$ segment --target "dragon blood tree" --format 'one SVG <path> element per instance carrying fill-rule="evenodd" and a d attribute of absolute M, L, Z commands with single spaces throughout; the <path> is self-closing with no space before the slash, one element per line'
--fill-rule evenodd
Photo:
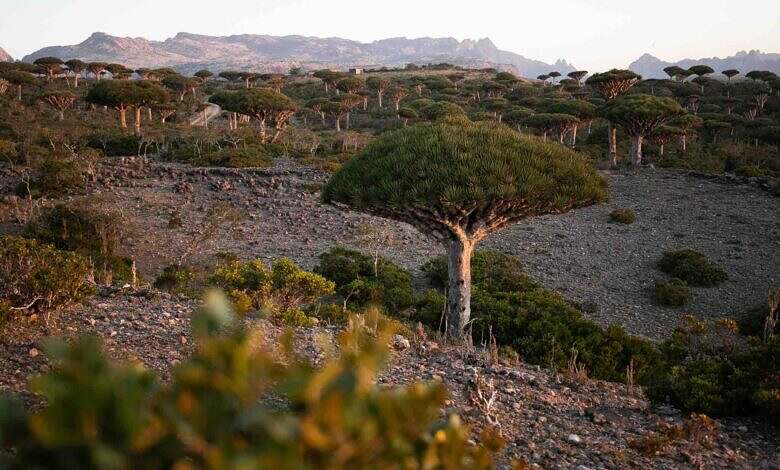
<path fill-rule="evenodd" d="M 322 191 L 323 201 L 379 216 L 408 223 L 443 245 L 448 252 L 448 268 L 449 272 L 447 334 L 454 338 L 462 338 L 470 317 L 471 281 L 471 256 L 478 242 L 504 226 L 533 216 L 558 213 L 604 201 L 607 196 L 606 182 L 589 166 L 580 154 L 556 144 L 546 144 L 534 138 L 525 137 L 503 125 L 486 122 L 472 123 L 462 119 L 413 126 L 385 134 L 370 144 L 362 153 L 345 164 L 329 181 Z"/>
<path fill-rule="evenodd" d="M 594 89 L 608 102 L 609 102 L 626 93 L 628 90 L 641 81 L 641 76 L 629 70 L 613 69 L 607 72 L 594 74 L 587 79 L 585 83 Z M 617 165 L 617 131 L 615 127 L 610 124 L 609 135 L 609 151 L 613 165 Z"/>
<path fill-rule="evenodd" d="M 685 114 L 685 110 L 673 99 L 641 94 L 624 96 L 607 103 L 603 111 L 604 115 L 609 121 L 619 125 L 632 137 L 632 163 L 639 166 L 642 161 L 642 147 L 645 137 L 649 136 L 656 129 L 674 118 Z"/>

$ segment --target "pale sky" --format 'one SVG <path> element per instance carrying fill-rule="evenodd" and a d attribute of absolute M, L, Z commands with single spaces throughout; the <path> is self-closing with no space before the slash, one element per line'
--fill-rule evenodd
<path fill-rule="evenodd" d="M 66 45 L 80 43 L 96 30 L 113 35 L 163 40 L 181 31 L 206 35 L 257 34 L 283 35 L 292 34 L 326 37 L 336 36 L 365 42 L 396 36 L 421 37 L 490 38 L 499 48 L 550 63 L 562 57 L 579 68 L 594 71 L 626 66 L 646 51 L 664 60 L 732 55 L 739 50 L 759 49 L 765 52 L 780 52 L 780 0 L 557 0 L 553 1 L 499 0 L 386 0 L 381 2 L 368 0 L 120 0 L 0 0 L 0 45 L 16 59 L 47 45 Z"/>

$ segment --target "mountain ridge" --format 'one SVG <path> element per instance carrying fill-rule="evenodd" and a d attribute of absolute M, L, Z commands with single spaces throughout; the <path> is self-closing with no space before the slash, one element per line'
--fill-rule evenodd
<path fill-rule="evenodd" d="M 421 64 L 442 62 L 471 67 L 495 67 L 528 77 L 532 77 L 555 70 L 565 74 L 576 69 L 563 59 L 550 64 L 497 48 L 489 38 L 465 39 L 424 37 L 411 39 L 404 37 L 385 38 L 367 43 L 336 37 L 323 38 L 299 35 L 276 36 L 255 34 L 244 34 L 225 36 L 213 36 L 182 32 L 159 42 L 139 37 L 120 37 L 97 31 L 82 42 L 74 45 L 45 47 L 22 58 L 26 63 L 45 56 L 53 56 L 65 59 L 77 58 L 82 60 L 120 62 L 130 67 L 173 67 L 183 72 L 190 72 L 206 67 L 221 69 L 230 68 L 263 71 L 283 71 L 298 66 L 309 69 L 329 67 L 333 68 L 403 66 L 409 63 Z"/>
<path fill-rule="evenodd" d="M 13 61 L 13 60 L 12 56 L 8 53 L 1 47 L 0 48 L 0 61 Z"/>
<path fill-rule="evenodd" d="M 671 62 L 665 61 L 648 53 L 644 54 L 629 65 L 629 69 L 641 75 L 645 78 L 669 78 L 662 70 L 666 67 L 675 65 L 685 69 L 701 64 L 711 66 L 717 73 L 729 69 L 737 69 L 743 74 L 753 70 L 766 70 L 780 74 L 780 54 L 774 53 L 767 53 L 757 50 L 743 51 L 738 52 L 733 55 L 722 58 L 716 57 L 693 59 L 689 58 Z"/>

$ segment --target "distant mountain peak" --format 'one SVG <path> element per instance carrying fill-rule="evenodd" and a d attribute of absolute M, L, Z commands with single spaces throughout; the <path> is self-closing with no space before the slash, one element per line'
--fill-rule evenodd
<path fill-rule="evenodd" d="M 731 69 L 739 70 L 743 74 L 753 70 L 768 70 L 780 74 L 780 54 L 772 53 L 764 53 L 758 50 L 750 50 L 749 52 L 740 51 L 731 56 L 723 58 L 716 57 L 693 59 L 685 59 L 674 62 L 664 61 L 648 53 L 643 54 L 640 58 L 630 64 L 629 69 L 641 75 L 645 78 L 668 78 L 663 69 L 670 66 L 676 66 L 687 69 L 695 65 L 707 65 L 711 67 L 718 73 L 724 70 Z"/>
<path fill-rule="evenodd" d="M 335 68 L 401 66 L 411 63 L 421 64 L 447 62 L 462 66 L 479 68 L 494 67 L 520 75 L 533 77 L 557 67 L 562 74 L 575 69 L 562 59 L 552 65 L 526 58 L 518 54 L 498 49 L 489 38 L 457 40 L 453 38 L 389 38 L 366 43 L 339 38 L 321 38 L 296 35 L 276 36 L 249 34 L 226 36 L 210 36 L 181 32 L 163 41 L 152 41 L 142 38 L 116 37 L 103 32 L 95 32 L 80 44 L 68 46 L 53 46 L 44 48 L 25 57 L 24 61 L 31 62 L 40 57 L 53 56 L 65 59 L 78 58 L 83 60 L 119 62 L 133 68 L 167 66 L 189 73 L 207 66 L 219 71 L 230 68 L 261 71 L 285 71 L 294 66 L 309 68 Z"/>
<path fill-rule="evenodd" d="M 13 60 L 12 56 L 5 51 L 1 46 L 0 48 L 0 61 L 8 62 L 13 61 Z"/>

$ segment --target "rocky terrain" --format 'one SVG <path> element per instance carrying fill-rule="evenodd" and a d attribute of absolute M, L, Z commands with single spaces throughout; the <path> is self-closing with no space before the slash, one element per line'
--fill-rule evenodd
<path fill-rule="evenodd" d="M 77 58 L 88 61 L 118 62 L 133 68 L 170 66 L 188 74 L 203 68 L 221 70 L 234 69 L 264 71 L 287 72 L 291 67 L 300 66 L 307 69 L 364 67 L 403 66 L 409 63 L 423 64 L 446 62 L 474 68 L 498 67 L 526 77 L 533 77 L 555 70 L 565 74 L 576 69 L 562 60 L 552 64 L 532 60 L 511 52 L 500 50 L 488 39 L 458 41 L 452 38 L 393 38 L 366 43 L 338 38 L 322 38 L 299 36 L 238 35 L 221 37 L 182 33 L 162 41 L 152 41 L 142 38 L 123 38 L 97 32 L 77 45 L 45 47 L 21 59 L 29 63 L 43 56 L 53 56 L 65 59 Z"/>
<path fill-rule="evenodd" d="M 12 61 L 13 59 L 1 46 L 0 49 L 0 61 Z"/>
<path fill-rule="evenodd" d="M 713 68 L 718 74 L 723 70 L 736 69 L 744 73 L 756 70 L 765 70 L 780 74 L 780 54 L 774 53 L 766 53 L 756 50 L 752 50 L 748 52 L 741 51 L 732 56 L 721 58 L 716 57 L 695 59 L 686 59 L 674 62 L 663 61 L 649 54 L 645 54 L 629 65 L 629 69 L 639 74 L 646 79 L 657 78 L 655 79 L 668 78 L 667 74 L 662 70 L 667 67 L 675 65 L 685 69 L 695 65 L 707 65 Z"/>
<path fill-rule="evenodd" d="M 638 390 L 632 390 L 623 385 L 555 374 L 543 368 L 523 364 L 491 361 L 483 351 L 455 348 L 424 338 L 414 336 L 410 338 L 396 337 L 393 343 L 394 353 L 378 383 L 388 386 L 408 383 L 416 380 L 444 382 L 451 395 L 443 414 L 458 413 L 477 431 L 490 420 L 498 426 L 508 446 L 499 457 L 500 468 L 507 468 L 511 458 L 521 458 L 541 468 L 554 469 L 695 468 L 780 469 L 780 442 L 775 431 L 765 424 L 747 419 L 717 420 L 717 431 L 704 433 L 701 437 L 678 437 L 657 448 L 649 446 L 671 430 L 685 429 L 685 419 L 678 411 L 665 406 L 653 408 Z M 189 299 L 145 289 L 134 291 L 106 289 L 83 306 L 75 307 L 49 319 L 36 318 L 0 328 L 0 389 L 21 393 L 32 405 L 38 401 L 26 391 L 26 380 L 50 367 L 42 348 L 44 338 L 49 334 L 67 337 L 93 333 L 103 340 L 107 354 L 116 359 L 140 362 L 167 380 L 173 367 L 184 358 L 193 346 L 188 320 L 197 303 Z M 296 330 L 296 349 L 316 364 L 324 358 L 323 338 L 337 333 L 331 326 Z M 261 319 L 250 318 L 247 325 L 259 331 L 259 341 L 273 345 L 283 330 Z M 493 401 L 489 407 L 477 398 L 477 390 Z"/>
<path fill-rule="evenodd" d="M 657 339 L 666 337 L 684 314 L 693 313 L 709 318 L 733 315 L 763 300 L 769 287 L 779 282 L 776 266 L 780 265 L 780 206 L 770 193 L 749 184 L 735 184 L 731 179 L 707 180 L 677 171 L 646 169 L 636 172 L 610 172 L 611 201 L 562 215 L 537 218 L 501 230 L 480 245 L 516 255 L 531 276 L 580 305 L 592 319 L 604 325 L 617 322 L 633 333 Z M 316 264 L 318 255 L 339 244 L 365 250 L 362 228 L 368 224 L 392 235 L 392 243 L 380 249 L 383 255 L 413 272 L 428 259 L 443 253 L 443 249 L 409 226 L 321 204 L 318 189 L 328 178 L 328 173 L 281 158 L 269 169 L 193 168 L 185 165 L 113 159 L 102 165 L 91 191 L 120 210 L 132 231 L 122 250 L 137 260 L 138 267 L 147 279 L 154 279 L 167 264 L 180 262 L 189 250 L 186 262 L 204 267 L 215 264 L 215 254 L 229 252 L 244 258 L 256 257 L 269 261 L 286 255 L 309 269 Z M 653 266 L 665 249 L 691 248 L 702 252 L 725 269 L 730 279 L 716 288 L 693 288 L 693 298 L 686 307 L 674 308 L 656 306 L 651 290 L 655 279 L 666 277 Z M 198 234 L 209 228 L 209 215 L 220 206 L 237 208 L 246 214 L 242 221 L 218 229 L 208 240 L 199 240 Z M 617 207 L 632 208 L 638 215 L 633 225 L 610 224 L 608 214 Z M 170 228 L 172 217 L 181 221 L 181 228 Z"/>

